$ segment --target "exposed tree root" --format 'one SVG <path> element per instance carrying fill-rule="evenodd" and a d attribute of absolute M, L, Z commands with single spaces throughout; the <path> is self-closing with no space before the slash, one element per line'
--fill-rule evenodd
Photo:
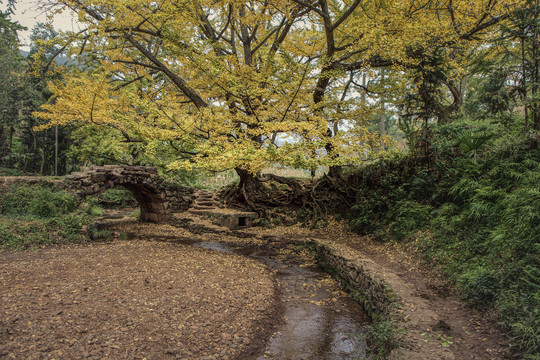
<path fill-rule="evenodd" d="M 301 179 L 288 178 L 272 174 L 266 174 L 257 176 L 249 174 L 246 178 L 241 177 L 240 184 L 226 188 L 221 195 L 229 206 L 244 208 L 257 212 L 262 218 L 270 218 L 277 215 L 276 211 L 290 210 L 296 213 L 296 221 L 300 218 L 306 223 L 314 225 L 320 220 L 349 208 L 353 204 L 356 194 L 354 187 L 343 177 L 335 178 L 327 176 L 312 181 Z"/>

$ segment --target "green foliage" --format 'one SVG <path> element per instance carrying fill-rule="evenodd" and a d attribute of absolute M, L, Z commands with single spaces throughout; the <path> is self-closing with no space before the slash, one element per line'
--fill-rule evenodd
<path fill-rule="evenodd" d="M 32 220 L 28 221 L 24 221 L 17 219 L 7 218 L 0 218 L 0 247 L 16 250 L 20 250 L 36 246 L 51 244 L 55 242 L 54 235 L 50 232 L 46 222 Z"/>
<path fill-rule="evenodd" d="M 117 209 L 137 206 L 137 202 L 132 193 L 128 190 L 122 187 L 116 187 L 109 189 L 101 194 L 98 201 L 101 205 L 107 208 L 113 208 Z"/>
<path fill-rule="evenodd" d="M 132 212 L 128 214 L 128 218 L 129 217 L 136 219 L 140 219 L 140 208 L 138 208 Z"/>
<path fill-rule="evenodd" d="M 540 137 L 514 136 L 500 125 L 456 123 L 435 128 L 424 137 L 409 155 L 391 161 L 381 162 L 359 170 L 357 174 L 359 189 L 356 204 L 352 209 L 351 227 L 358 232 L 378 234 L 380 239 L 392 239 L 415 242 L 426 260 L 441 268 L 460 290 L 464 298 L 472 305 L 482 309 L 494 309 L 499 313 L 502 324 L 511 332 L 515 348 L 525 359 L 539 353 L 538 330 L 540 323 L 540 235 Z"/>
<path fill-rule="evenodd" d="M 62 237 L 71 241 L 79 241 L 83 239 L 80 233 L 84 223 L 84 219 L 82 216 L 75 214 L 69 214 L 55 219 L 54 222 L 59 229 L 59 233 Z"/>
<path fill-rule="evenodd" d="M 370 353 L 370 359 L 386 359 L 389 352 L 397 346 L 400 330 L 396 326 L 395 322 L 388 318 L 382 317 L 374 320 L 372 324 L 368 325 L 365 329 L 367 342 L 368 340 L 369 347 L 373 353 Z"/>
<path fill-rule="evenodd" d="M 18 217 L 0 218 L 0 248 L 4 248 L 14 250 L 22 250 L 47 245 L 83 241 L 86 237 L 82 234 L 82 230 L 85 219 L 83 216 L 75 215 L 67 215 L 52 219 L 47 220 Z"/>
<path fill-rule="evenodd" d="M 462 274 L 459 279 L 458 282 L 462 291 L 462 296 L 471 303 L 472 303 L 478 306 L 487 304 L 494 300 L 498 291 L 501 289 L 495 272 L 491 269 L 480 266 L 471 269 Z"/>
<path fill-rule="evenodd" d="M 74 195 L 64 191 L 50 188 L 46 186 L 34 185 L 29 186 L 25 184 L 13 184 L 6 187 L 0 195 L 0 214 L 10 216 L 25 216 L 35 218 L 50 219 L 60 215 L 64 215 L 75 210 L 78 201 Z"/>
<path fill-rule="evenodd" d="M 103 210 L 101 206 L 98 203 L 98 199 L 97 199 L 93 197 L 89 197 L 87 198 L 86 198 L 84 203 L 81 204 L 79 208 L 86 214 L 92 216 L 99 216 L 103 214 Z"/>
<path fill-rule="evenodd" d="M 512 336 L 512 343 L 519 355 L 526 359 L 532 359 L 537 360 L 539 352 L 540 344 L 540 308 L 538 305 L 540 302 L 540 291 L 537 287 L 536 291 L 527 293 L 523 293 L 518 290 L 507 291 L 497 300 L 497 307 L 505 321 L 509 325 Z"/>
<path fill-rule="evenodd" d="M 15 169 L 0 167 L 0 176 L 20 176 L 22 175 L 19 170 Z"/>
<path fill-rule="evenodd" d="M 395 239 L 402 240 L 410 237 L 420 229 L 423 229 L 429 222 L 430 218 L 431 206 L 421 204 L 413 200 L 401 200 L 396 202 L 395 206 L 393 207 L 391 216 L 395 219 L 391 224 L 389 228 L 389 232 Z"/>
<path fill-rule="evenodd" d="M 3 187 L 0 196 L 0 248 L 19 250 L 53 244 L 84 241 L 87 237 L 85 229 L 92 220 L 92 216 L 101 215 L 101 210 L 96 204 L 95 200 L 90 200 L 80 205 L 75 195 L 48 185 L 29 185 L 17 183 Z"/>
<path fill-rule="evenodd" d="M 89 237 L 93 240 L 101 240 L 99 239 L 108 240 L 113 238 L 113 236 L 114 232 L 110 230 L 104 229 L 99 229 L 96 227 L 91 227 L 89 230 Z"/>
<path fill-rule="evenodd" d="M 17 32 L 23 28 L 9 19 L 10 14 L 0 13 L 0 83 L 0 165 L 26 173 L 55 174 L 55 163 L 59 174 L 64 174 L 69 171 L 70 165 L 65 154 L 70 142 L 70 128 L 62 126 L 38 133 L 33 130 L 34 126 L 40 125 L 42 121 L 32 116 L 33 112 L 39 109 L 52 96 L 46 81 L 60 80 L 59 72 L 52 71 L 38 75 L 31 68 L 37 57 L 31 56 L 37 53 L 37 39 L 46 40 L 59 36 L 50 25 L 38 24 L 33 30 L 31 37 L 31 50 L 27 57 L 24 57 L 18 47 Z M 52 62 L 52 55 L 58 53 L 61 49 L 57 48 L 44 51 L 40 60 L 47 64 L 51 58 L 50 70 L 54 70 L 57 58 Z M 58 145 L 59 156 L 55 159 L 55 144 Z M 56 130 L 58 130 L 58 141 L 56 141 Z"/>

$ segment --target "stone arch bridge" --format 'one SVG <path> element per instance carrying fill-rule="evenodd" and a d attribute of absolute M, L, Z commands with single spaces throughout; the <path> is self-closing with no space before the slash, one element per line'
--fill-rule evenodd
<path fill-rule="evenodd" d="M 64 177 L 64 182 L 67 188 L 72 189 L 82 197 L 93 195 L 100 195 L 105 191 L 116 186 L 122 186 L 132 193 L 140 206 L 142 221 L 155 222 L 167 221 L 170 210 L 186 210 L 192 202 L 193 189 L 167 181 L 158 175 L 157 168 L 141 166 L 126 166 L 106 165 L 102 166 L 83 167 L 80 172 L 73 173 Z"/>
<path fill-rule="evenodd" d="M 151 222 L 162 222 L 167 220 L 171 210 L 187 210 L 193 201 L 193 189 L 166 180 L 159 176 L 156 167 L 107 165 L 103 166 L 82 167 L 80 172 L 76 172 L 61 178 L 45 177 L 0 177 L 0 186 L 4 184 L 20 182 L 31 184 L 39 183 L 44 184 L 51 184 L 77 194 L 82 198 L 93 195 L 98 196 L 108 189 L 117 186 L 122 186 L 131 192 L 139 204 L 141 212 L 141 220 Z"/>

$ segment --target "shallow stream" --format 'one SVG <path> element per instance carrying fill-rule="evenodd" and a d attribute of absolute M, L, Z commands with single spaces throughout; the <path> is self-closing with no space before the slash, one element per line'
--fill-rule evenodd
<path fill-rule="evenodd" d="M 279 281 L 283 308 L 283 320 L 276 328 L 274 334 L 262 351 L 252 360 L 265 360 L 269 359 L 282 360 L 334 360 L 365 359 L 366 355 L 365 341 L 363 340 L 362 329 L 368 318 L 359 304 L 348 297 L 334 280 L 318 266 L 304 260 L 293 253 L 258 247 L 237 247 L 224 243 L 190 240 L 168 239 L 154 239 L 245 256 L 260 262 L 272 269 L 275 277 Z"/>

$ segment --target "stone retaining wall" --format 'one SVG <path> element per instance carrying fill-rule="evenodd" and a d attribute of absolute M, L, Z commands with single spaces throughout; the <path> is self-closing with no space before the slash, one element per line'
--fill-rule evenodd
<path fill-rule="evenodd" d="M 354 294 L 369 316 L 373 318 L 381 314 L 389 317 L 394 307 L 394 304 L 390 296 L 390 290 L 383 280 L 367 268 L 363 266 L 355 259 L 349 259 L 334 248 L 326 244 L 316 243 L 316 250 L 322 264 L 331 268 L 330 271 L 334 272 L 335 276 L 353 288 Z"/>

